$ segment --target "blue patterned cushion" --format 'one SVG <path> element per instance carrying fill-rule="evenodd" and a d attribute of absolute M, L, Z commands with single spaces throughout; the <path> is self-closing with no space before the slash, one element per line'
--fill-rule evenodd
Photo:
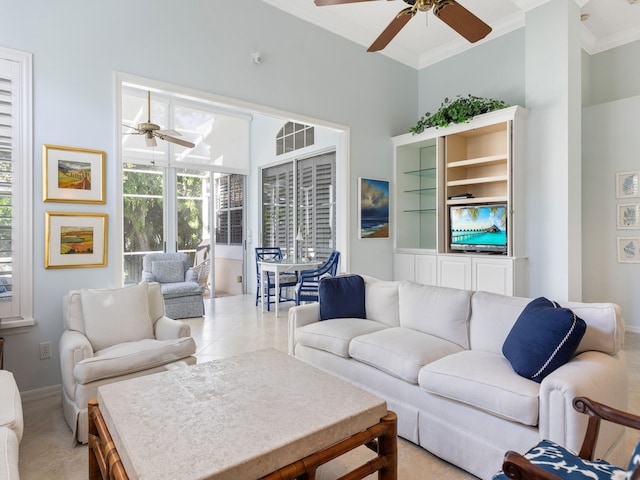
<path fill-rule="evenodd" d="M 363 278 L 358 275 L 341 275 L 334 277 L 325 277 L 320 280 L 318 294 L 320 314 L 320 320 L 324 320 L 336 318 L 366 318 L 365 301 L 365 287 Z"/>
<path fill-rule="evenodd" d="M 184 262 L 178 260 L 178 261 L 152 261 L 151 272 L 158 283 L 173 283 L 182 282 L 185 280 L 184 271 Z"/>
<path fill-rule="evenodd" d="M 516 373 L 539 383 L 550 373 L 570 360 L 577 348 L 586 330 L 586 323 L 569 309 L 560 307 L 556 302 L 540 297 L 532 301 L 525 307 L 516 321 L 504 342 L 502 350 L 503 354 L 509 361 Z"/>
<path fill-rule="evenodd" d="M 576 480 L 606 480 L 611 480 L 612 476 L 626 473 L 618 467 L 600 460 L 592 461 L 585 460 L 561 446 L 548 440 L 542 440 L 540 443 L 530 450 L 524 455 L 531 463 L 561 478 Z M 493 476 L 493 480 L 508 480 L 508 477 L 501 471 Z"/>

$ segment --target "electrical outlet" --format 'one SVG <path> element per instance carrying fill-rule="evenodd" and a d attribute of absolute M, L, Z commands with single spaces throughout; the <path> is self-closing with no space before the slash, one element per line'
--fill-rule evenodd
<path fill-rule="evenodd" d="M 240 275 L 239 274 L 236 278 L 236 282 L 238 283 L 242 283 L 242 276 Z"/>
<path fill-rule="evenodd" d="M 40 359 L 42 360 L 51 358 L 51 342 L 42 342 L 44 343 L 40 343 Z"/>

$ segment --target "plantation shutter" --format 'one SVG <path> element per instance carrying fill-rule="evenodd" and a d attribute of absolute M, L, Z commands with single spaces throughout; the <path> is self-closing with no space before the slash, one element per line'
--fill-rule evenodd
<path fill-rule="evenodd" d="M 336 237 L 335 232 L 336 227 L 335 218 L 335 154 L 334 152 L 298 161 L 297 189 L 298 199 L 298 223 L 305 239 L 302 247 L 308 250 L 307 254 L 318 260 L 326 260 L 335 248 Z"/>
<path fill-rule="evenodd" d="M 263 225 L 262 246 L 280 246 L 283 255 L 293 256 L 294 223 L 293 214 L 293 163 L 262 169 L 262 213 Z"/>

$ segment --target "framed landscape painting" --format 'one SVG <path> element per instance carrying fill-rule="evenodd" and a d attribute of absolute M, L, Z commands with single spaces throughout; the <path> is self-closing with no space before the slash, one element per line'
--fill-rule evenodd
<path fill-rule="evenodd" d="M 43 201 L 48 202 L 61 202 L 105 204 L 105 152 L 103 151 L 51 145 L 44 144 L 43 149 Z"/>
<path fill-rule="evenodd" d="M 359 232 L 359 238 L 389 238 L 389 181 L 359 178 L 359 206 L 358 210 Z"/>
<path fill-rule="evenodd" d="M 94 213 L 46 212 L 45 251 L 45 268 L 69 268 L 102 267 L 106 266 L 107 238 L 107 215 Z"/>

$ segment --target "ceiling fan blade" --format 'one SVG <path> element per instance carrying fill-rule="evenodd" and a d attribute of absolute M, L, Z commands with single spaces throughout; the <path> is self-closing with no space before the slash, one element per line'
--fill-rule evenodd
<path fill-rule="evenodd" d="M 416 13 L 416 9 L 411 6 L 400 11 L 392 21 L 367 50 L 369 52 L 375 52 L 381 50 L 387 46 L 391 41 Z"/>
<path fill-rule="evenodd" d="M 181 136 L 181 133 L 178 132 L 174 130 L 157 130 L 154 132 L 160 135 L 166 135 L 177 136 Z"/>
<path fill-rule="evenodd" d="M 139 129 L 134 126 L 129 125 L 125 124 L 122 124 L 122 126 L 131 129 L 136 131 L 134 132 L 127 132 L 125 133 L 134 134 L 138 134 L 142 133 Z"/>
<path fill-rule="evenodd" d="M 444 0 L 433 6 L 433 11 L 434 15 L 439 18 L 471 43 L 475 43 L 488 35 L 492 30 L 492 28 L 460 4 L 453 0 Z"/>
<path fill-rule="evenodd" d="M 151 137 L 147 136 L 146 138 L 145 136 L 146 146 L 149 147 L 153 147 L 157 146 L 157 143 L 154 137 L 152 135 Z"/>
<path fill-rule="evenodd" d="M 163 140 L 183 146 L 189 148 L 194 148 L 195 144 L 191 142 L 184 140 L 172 137 L 172 136 L 158 134 L 157 136 Z"/>
<path fill-rule="evenodd" d="M 374 1 L 372 0 L 315 0 L 315 2 L 314 2 L 316 6 L 323 6 L 334 5 L 345 4 L 361 2 L 370 1 Z"/>

